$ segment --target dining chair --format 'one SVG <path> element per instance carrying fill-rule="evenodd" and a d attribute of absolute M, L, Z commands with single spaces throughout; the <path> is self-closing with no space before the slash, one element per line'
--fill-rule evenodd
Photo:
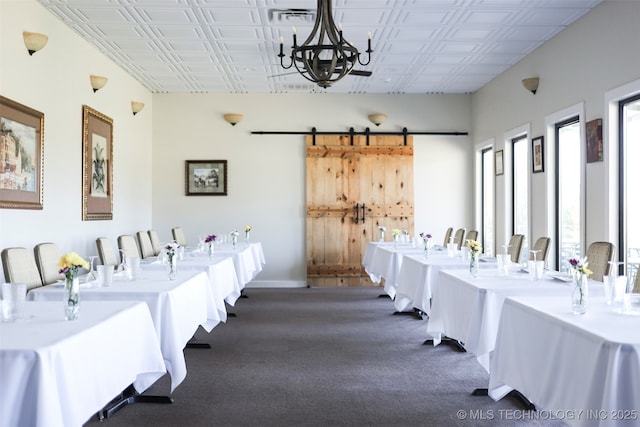
<path fill-rule="evenodd" d="M 465 228 L 460 228 L 456 230 L 454 237 L 454 242 L 457 246 L 457 249 L 460 250 L 464 241 L 465 232 Z"/>
<path fill-rule="evenodd" d="M 151 241 L 147 232 L 143 231 L 137 231 L 136 236 L 140 250 L 142 259 L 153 257 L 154 253 Z"/>
<path fill-rule="evenodd" d="M 524 238 L 524 235 L 520 234 L 514 234 L 511 238 L 509 244 L 509 253 L 511 256 L 511 262 L 515 263 L 519 263 L 522 246 Z"/>
<path fill-rule="evenodd" d="M 25 248 L 21 247 L 4 248 L 0 255 L 2 261 L 5 280 L 8 283 L 27 283 L 27 290 L 42 286 L 42 281 L 33 254 Z"/>
<path fill-rule="evenodd" d="M 546 259 L 550 242 L 550 238 L 546 237 L 539 237 L 536 241 L 532 249 L 534 251 L 540 251 L 535 253 L 535 259 L 539 261 L 546 261 Z M 534 253 L 530 253 L 529 260 L 534 260 Z"/>
<path fill-rule="evenodd" d="M 632 290 L 633 293 L 640 293 L 640 275 L 637 271 L 636 274 L 633 287 Z"/>
<path fill-rule="evenodd" d="M 121 257 L 140 258 L 140 254 L 135 239 L 132 235 L 120 235 L 117 239 L 118 244 L 118 248 L 126 253 Z M 124 262 L 124 259 L 120 260 Z"/>
<path fill-rule="evenodd" d="M 467 233 L 466 240 L 472 240 L 477 241 L 478 239 L 478 231 L 476 230 L 471 230 Z"/>
<path fill-rule="evenodd" d="M 451 236 L 453 232 L 453 228 L 451 227 L 450 227 L 446 230 L 443 245 L 444 248 L 446 248 L 448 243 L 449 243 Z"/>
<path fill-rule="evenodd" d="M 183 229 L 180 227 L 176 227 L 172 228 L 172 235 L 175 242 L 182 246 L 187 246 L 187 243 L 186 238 Z"/>
<path fill-rule="evenodd" d="M 96 244 L 98 255 L 100 259 L 102 265 L 110 265 L 114 266 L 118 265 L 117 259 L 111 240 L 105 237 L 100 237 L 96 239 Z"/>
<path fill-rule="evenodd" d="M 594 242 L 589 245 L 586 253 L 588 265 L 588 269 L 592 271 L 590 278 L 597 281 L 603 282 L 603 277 L 609 274 L 610 266 L 609 262 L 613 260 L 615 249 L 614 245 L 609 242 Z"/>
<path fill-rule="evenodd" d="M 159 255 L 162 250 L 162 245 L 158 234 L 156 230 L 148 230 L 149 239 L 150 239 L 153 251 L 154 256 L 155 256 Z"/>
<path fill-rule="evenodd" d="M 58 264 L 61 258 L 61 253 L 59 247 L 54 243 L 47 242 L 38 244 L 34 247 L 34 254 L 37 267 L 40 273 L 42 284 L 45 285 L 51 284 L 64 279 L 64 275 L 59 272 Z"/>

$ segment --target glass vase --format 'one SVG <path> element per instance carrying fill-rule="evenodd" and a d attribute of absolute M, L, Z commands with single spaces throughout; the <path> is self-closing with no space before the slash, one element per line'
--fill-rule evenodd
<path fill-rule="evenodd" d="M 234 234 L 233 236 L 232 234 L 232 246 L 235 251 L 237 243 L 238 239 L 238 236 Z"/>
<path fill-rule="evenodd" d="M 213 258 L 214 254 L 214 243 L 209 241 L 207 249 L 209 259 Z"/>
<path fill-rule="evenodd" d="M 393 237 L 393 244 L 394 248 L 398 248 L 397 247 L 399 240 L 399 236 L 398 234 L 394 234 Z"/>
<path fill-rule="evenodd" d="M 77 275 L 72 275 L 65 278 L 65 320 L 77 320 L 79 313 L 79 280 Z"/>
<path fill-rule="evenodd" d="M 477 252 L 471 252 L 470 255 L 470 265 L 469 270 L 470 272 L 473 277 L 477 277 L 478 273 L 478 263 L 479 253 Z"/>
<path fill-rule="evenodd" d="M 245 241 L 249 242 L 250 238 L 250 231 L 245 231 Z"/>
<path fill-rule="evenodd" d="M 424 256 L 425 258 L 429 258 L 429 243 L 430 242 L 426 241 L 424 243 Z"/>
<path fill-rule="evenodd" d="M 385 231 L 383 230 L 379 230 L 380 232 L 379 241 L 380 243 L 384 242 L 385 236 Z"/>
<path fill-rule="evenodd" d="M 177 271 L 177 259 L 176 255 L 170 255 L 168 259 L 169 270 L 168 277 L 169 280 L 175 280 L 176 275 Z"/>
<path fill-rule="evenodd" d="M 578 315 L 585 314 L 587 310 L 588 296 L 588 282 L 587 275 L 577 272 L 573 274 L 573 281 L 574 287 L 572 295 L 572 310 L 574 314 Z"/>

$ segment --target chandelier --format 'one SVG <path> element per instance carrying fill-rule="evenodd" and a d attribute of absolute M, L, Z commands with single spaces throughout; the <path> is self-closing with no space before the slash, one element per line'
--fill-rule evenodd
<path fill-rule="evenodd" d="M 333 19 L 331 0 L 318 0 L 317 12 L 314 26 L 311 33 L 303 43 L 298 46 L 294 26 L 293 33 L 293 45 L 289 65 L 284 65 L 283 38 L 280 36 L 280 51 L 278 55 L 281 65 L 284 69 L 290 69 L 293 65 L 302 76 L 323 88 L 327 88 L 349 74 L 364 76 L 371 76 L 371 71 L 354 70 L 354 66 L 358 64 L 365 66 L 369 64 L 371 57 L 371 33 L 369 33 L 367 53 L 368 57 L 366 62 L 361 62 L 357 48 L 343 38 L 342 28 L 337 28 Z"/>

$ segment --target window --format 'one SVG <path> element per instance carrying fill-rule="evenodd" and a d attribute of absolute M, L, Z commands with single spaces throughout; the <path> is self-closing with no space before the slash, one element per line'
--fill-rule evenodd
<path fill-rule="evenodd" d="M 528 140 L 525 134 L 512 140 L 512 192 L 513 190 L 512 198 L 513 204 L 512 208 L 513 216 L 513 233 L 529 236 L 529 184 L 528 179 L 529 173 L 528 150 Z M 528 259 L 529 247 L 529 238 L 524 238 L 523 245 L 521 251 L 521 259 Z"/>
<path fill-rule="evenodd" d="M 629 283 L 634 283 L 640 264 L 640 221 L 636 220 L 640 217 L 640 200 L 637 196 L 637 189 L 633 189 L 633 184 L 640 182 L 640 170 L 637 166 L 637 161 L 640 157 L 640 94 L 620 101 L 619 106 L 619 184 L 619 235 L 620 261 L 625 262 L 627 275 Z M 624 274 L 621 270 L 620 274 Z"/>
<path fill-rule="evenodd" d="M 481 227 L 482 245 L 486 254 L 493 254 L 495 246 L 495 235 L 494 226 L 495 222 L 494 215 L 494 153 L 492 148 L 487 148 L 482 150 L 481 155 L 481 198 L 482 210 Z"/>
<path fill-rule="evenodd" d="M 555 124 L 556 156 L 556 243 L 556 264 L 559 271 L 567 271 L 568 259 L 575 256 L 580 256 L 583 252 L 581 213 L 582 200 L 581 195 L 582 181 L 580 123 L 577 116 L 559 123 Z"/>

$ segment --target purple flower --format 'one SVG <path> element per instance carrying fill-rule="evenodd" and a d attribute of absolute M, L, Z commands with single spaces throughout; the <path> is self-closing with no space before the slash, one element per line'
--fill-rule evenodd
<path fill-rule="evenodd" d="M 214 242 L 217 238 L 217 236 L 212 234 L 213 235 L 208 235 L 205 239 L 205 243 L 209 243 Z"/>
<path fill-rule="evenodd" d="M 572 267 L 577 267 L 580 262 L 580 260 L 573 258 L 569 260 L 569 262 Z"/>

